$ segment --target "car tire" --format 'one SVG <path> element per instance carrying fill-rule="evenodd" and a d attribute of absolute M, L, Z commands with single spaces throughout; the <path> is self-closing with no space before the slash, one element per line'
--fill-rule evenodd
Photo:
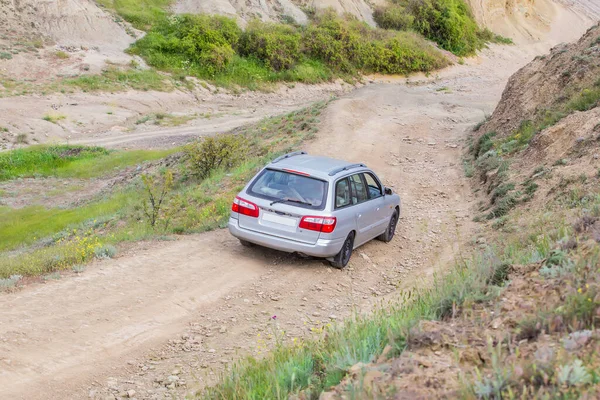
<path fill-rule="evenodd" d="M 253 247 L 254 245 L 254 244 L 245 240 L 239 239 L 240 242 L 242 246 L 246 247 L 250 248 L 248 247 Z"/>
<path fill-rule="evenodd" d="M 354 238 L 354 234 L 355 233 L 351 232 L 346 239 L 340 251 L 333 259 L 330 263 L 332 266 L 338 269 L 342 269 L 347 266 L 352 254 L 353 248 Z"/>
<path fill-rule="evenodd" d="M 393 239 L 398 221 L 398 212 L 399 211 L 395 210 L 389 222 L 385 232 L 379 236 L 378 235 L 378 239 L 384 242 L 389 242 Z"/>

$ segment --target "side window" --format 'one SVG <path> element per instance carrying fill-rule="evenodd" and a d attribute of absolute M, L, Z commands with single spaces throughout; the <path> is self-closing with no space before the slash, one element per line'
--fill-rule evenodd
<path fill-rule="evenodd" d="M 364 176 L 368 189 L 369 198 L 371 199 L 380 197 L 383 195 L 381 187 L 377 181 L 372 174 L 368 173 L 365 173 Z"/>
<path fill-rule="evenodd" d="M 350 177 L 351 184 L 352 190 L 352 204 L 356 204 L 364 202 L 368 199 L 367 195 L 367 191 L 363 180 L 360 174 L 355 174 Z"/>
<path fill-rule="evenodd" d="M 341 180 L 336 183 L 335 194 L 335 209 L 339 208 L 344 207 L 351 204 L 350 187 L 348 178 L 346 178 Z"/>

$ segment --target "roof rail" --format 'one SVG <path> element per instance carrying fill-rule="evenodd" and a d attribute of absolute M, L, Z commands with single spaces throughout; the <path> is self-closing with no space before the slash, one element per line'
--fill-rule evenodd
<path fill-rule="evenodd" d="M 352 164 L 337 168 L 330 171 L 328 175 L 330 176 L 334 176 L 340 172 L 356 168 L 363 167 L 368 167 L 364 164 L 362 163 L 358 163 L 356 164 Z"/>
<path fill-rule="evenodd" d="M 296 152 L 291 152 L 284 155 L 278 157 L 271 162 L 272 163 L 276 163 L 285 159 L 295 156 L 299 155 L 303 155 L 308 154 L 307 152 L 303 151 L 294 151 Z"/>

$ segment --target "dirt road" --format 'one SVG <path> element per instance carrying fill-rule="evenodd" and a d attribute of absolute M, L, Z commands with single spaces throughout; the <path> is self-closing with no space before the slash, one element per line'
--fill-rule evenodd
<path fill-rule="evenodd" d="M 372 242 L 357 250 L 348 268 L 340 272 L 323 263 L 263 249 L 244 249 L 225 231 L 183 237 L 176 241 L 144 243 L 115 259 L 96 263 L 80 276 L 28 287 L 18 292 L 0 296 L 0 398 L 29 399 L 115 398 L 122 395 L 139 398 L 180 398 L 215 379 L 216 373 L 242 354 L 259 354 L 272 342 L 268 335 L 275 329 L 284 329 L 288 338 L 311 335 L 310 328 L 343 319 L 355 311 L 366 310 L 401 287 L 411 287 L 430 276 L 459 253 L 468 252 L 477 227 L 471 221 L 472 194 L 463 174 L 461 156 L 467 130 L 493 110 L 509 75 L 530 59 L 534 50 L 494 46 L 477 59 L 445 71 L 440 78 L 375 84 L 360 88 L 332 103 L 325 112 L 317 138 L 306 146 L 309 152 L 365 162 L 379 172 L 385 183 L 395 188 L 402 196 L 404 206 L 397 237 L 390 243 Z M 563 21 L 572 26 L 574 19 Z M 570 32 L 574 39 L 580 32 Z"/>

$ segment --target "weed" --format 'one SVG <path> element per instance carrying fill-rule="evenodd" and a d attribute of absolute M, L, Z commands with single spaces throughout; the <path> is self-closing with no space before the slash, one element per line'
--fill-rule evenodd
<path fill-rule="evenodd" d="M 475 159 L 479 158 L 490 150 L 492 149 L 494 143 L 492 139 L 496 136 L 496 131 L 490 131 L 492 132 L 487 132 L 479 137 L 475 144 L 471 149 L 471 153 Z M 482 121 L 480 126 L 476 127 L 475 130 L 478 130 L 479 128 L 486 121 Z"/>
<path fill-rule="evenodd" d="M 530 340 L 536 339 L 542 331 L 542 325 L 541 321 L 537 318 L 529 318 L 523 320 L 518 324 L 517 328 L 517 332 L 516 339 L 520 341 L 525 339 Z"/>
<path fill-rule="evenodd" d="M 11 53 L 5 52 L 0 52 L 0 60 L 11 60 L 13 57 Z"/>
<path fill-rule="evenodd" d="M 84 272 L 86 268 L 84 265 L 78 264 L 71 267 L 72 271 L 77 274 L 80 274 Z"/>
<path fill-rule="evenodd" d="M 508 182 L 510 183 L 505 183 L 500 185 L 493 190 L 491 194 L 491 203 L 494 204 L 498 201 L 504 199 L 509 192 L 515 189 L 515 185 L 516 184 Z"/>
<path fill-rule="evenodd" d="M 19 133 L 15 139 L 15 143 L 20 144 L 26 144 L 28 143 L 28 139 L 26 134 L 24 133 Z"/>
<path fill-rule="evenodd" d="M 169 218 L 165 216 L 166 201 L 168 201 L 168 197 L 173 187 L 173 174 L 171 170 L 168 169 L 158 177 L 146 174 L 142 175 L 142 179 L 147 197 L 143 203 L 143 208 L 144 214 L 149 222 L 150 226 L 154 228 L 159 220 L 163 220 L 165 228 L 166 229 L 169 223 Z"/>
<path fill-rule="evenodd" d="M 66 116 L 61 114 L 46 114 L 42 119 L 49 122 L 56 124 L 59 121 L 66 119 Z"/>
<path fill-rule="evenodd" d="M 571 386 L 577 386 L 587 384 L 591 382 L 592 378 L 590 374 L 584 366 L 582 361 L 576 358 L 572 363 L 561 366 L 558 371 L 557 378 L 559 384 Z"/>
<path fill-rule="evenodd" d="M 492 227 L 494 229 L 498 230 L 504 227 L 506 224 L 508 220 L 507 216 L 503 216 L 499 218 L 498 218 L 493 222 Z"/>
<path fill-rule="evenodd" d="M 502 399 L 504 389 L 508 387 L 510 383 L 510 371 L 501 364 L 501 356 L 502 350 L 501 346 L 493 347 L 490 343 L 490 351 L 492 363 L 492 372 L 490 376 L 483 376 L 477 369 L 476 374 L 476 378 L 473 383 L 473 389 L 477 397 L 481 399 Z"/>
<path fill-rule="evenodd" d="M 63 277 L 61 275 L 59 272 L 52 272 L 52 273 L 42 276 L 42 281 L 59 280 Z"/>
<path fill-rule="evenodd" d="M 143 124 L 149 121 L 151 117 L 150 115 L 146 115 L 141 118 L 137 120 L 136 120 L 135 124 L 138 125 Z"/>
<path fill-rule="evenodd" d="M 76 78 L 65 79 L 60 84 L 64 86 L 78 88 L 85 92 L 108 91 L 122 91 L 130 89 L 145 91 L 153 90 L 160 91 L 168 91 L 173 90 L 174 86 L 168 79 L 155 71 L 150 69 L 145 70 L 127 69 L 120 69 L 112 66 L 105 69 L 101 75 L 82 75 Z"/>
<path fill-rule="evenodd" d="M 474 176 L 474 167 L 472 162 L 468 160 L 464 160 L 466 161 L 463 161 L 463 167 L 464 173 L 467 178 L 470 178 Z"/>
<path fill-rule="evenodd" d="M 15 275 L 12 275 L 7 278 L 0 278 L 0 292 L 10 290 L 16 287 L 18 283 L 22 278 L 22 276 L 17 274 L 13 274 Z"/>
<path fill-rule="evenodd" d="M 518 199 L 513 193 L 509 193 L 497 202 L 494 208 L 487 215 L 487 219 L 492 219 L 504 216 L 518 203 Z"/>
<path fill-rule="evenodd" d="M 55 57 L 59 59 L 68 59 L 70 58 L 69 54 L 64 51 L 56 51 L 55 53 Z"/>
<path fill-rule="evenodd" d="M 94 253 L 95 257 L 99 259 L 104 259 L 113 258 L 115 257 L 117 253 L 117 249 L 112 245 L 106 245 L 99 247 L 95 248 Z"/>

